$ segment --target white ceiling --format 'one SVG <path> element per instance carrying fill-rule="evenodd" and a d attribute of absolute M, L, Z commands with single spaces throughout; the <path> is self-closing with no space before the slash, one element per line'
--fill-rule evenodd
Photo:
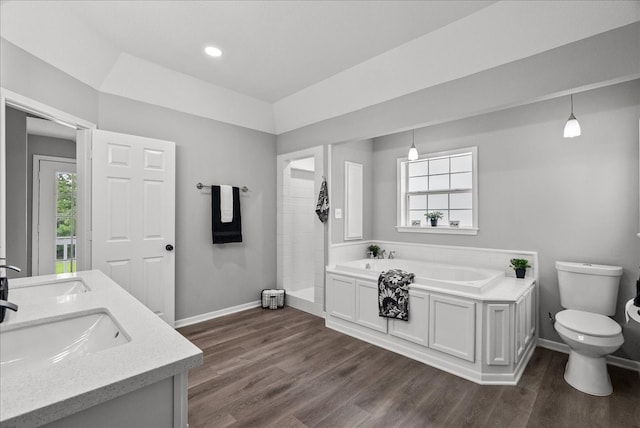
<path fill-rule="evenodd" d="M 382 1 L 132 1 L 2 0 L 0 30 L 2 37 L 96 89 L 276 134 L 424 88 L 500 65 L 638 20 L 638 1 Z M 217 59 L 204 56 L 203 49 L 208 43 L 220 47 L 225 54 Z"/>
<path fill-rule="evenodd" d="M 414 1 L 321 1 L 195 1 L 117 2 L 90 1 L 66 3 L 64 8 L 89 23 L 91 27 L 124 52 L 217 85 L 272 103 L 401 44 L 446 25 L 493 3 L 489 1 L 463 2 L 439 1 L 426 2 Z M 204 55 L 202 49 L 208 44 L 219 46 L 225 54 L 218 60 Z"/>
<path fill-rule="evenodd" d="M 11 13 L 24 17 L 38 13 L 54 17 L 59 14 L 70 15 L 85 23 L 84 31 L 92 31 L 91 38 L 99 37 L 117 50 L 162 66 L 270 103 L 275 102 L 304 88 L 415 38 L 435 30 L 487 6 L 495 1 L 170 1 L 49 1 L 10 1 L 7 8 Z M 202 49 L 209 44 L 220 47 L 224 53 L 220 59 L 214 59 L 205 55 Z M 57 31 L 75 31 L 62 22 Z M 109 54 L 97 50 L 94 55 Z M 105 76 L 109 70 L 98 70 Z"/>

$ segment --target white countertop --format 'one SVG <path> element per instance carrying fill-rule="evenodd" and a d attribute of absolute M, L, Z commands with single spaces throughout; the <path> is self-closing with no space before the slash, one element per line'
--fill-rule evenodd
<path fill-rule="evenodd" d="M 10 280 L 9 300 L 19 306 L 18 313 L 8 310 L 4 321 L 0 326 L 0 331 L 41 323 L 44 318 L 53 320 L 65 317 L 72 313 L 102 309 L 110 313 L 131 340 L 127 343 L 78 358 L 60 362 L 51 368 L 26 371 L 22 373 L 0 377 L 0 422 L 3 428 L 36 426 L 56 420 L 186 371 L 202 364 L 202 351 L 182 336 L 136 299 L 101 272 L 95 270 L 61 275 L 51 275 Z M 12 299 L 11 290 L 37 281 L 81 277 L 90 288 L 89 292 L 71 295 L 63 298 L 42 298 L 23 301 Z"/>
<path fill-rule="evenodd" d="M 486 290 L 479 294 L 467 293 L 457 290 L 448 289 L 444 287 L 428 286 L 420 284 L 409 284 L 410 288 L 459 296 L 479 301 L 516 301 L 535 283 L 535 279 L 530 277 L 526 277 L 522 279 L 514 278 L 516 277 L 505 276 L 504 278 Z M 373 271 L 369 274 L 362 274 L 336 269 L 336 266 L 327 266 L 326 271 L 333 274 L 348 276 L 373 281 L 377 280 L 379 273 Z"/>

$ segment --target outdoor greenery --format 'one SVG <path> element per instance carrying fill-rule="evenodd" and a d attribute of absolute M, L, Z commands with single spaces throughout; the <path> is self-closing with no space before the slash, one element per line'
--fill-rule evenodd
<path fill-rule="evenodd" d="M 76 202 L 76 193 L 77 187 L 76 174 L 70 173 L 58 173 L 57 176 L 57 237 L 75 237 Z"/>

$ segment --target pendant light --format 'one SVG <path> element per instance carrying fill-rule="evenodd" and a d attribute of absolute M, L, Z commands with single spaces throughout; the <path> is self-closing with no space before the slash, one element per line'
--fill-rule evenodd
<path fill-rule="evenodd" d="M 571 138 L 576 137 L 581 135 L 581 130 L 580 125 L 573 113 L 573 96 L 571 93 L 571 113 L 569 118 L 564 128 L 564 138 Z"/>
<path fill-rule="evenodd" d="M 409 161 L 413 161 L 417 160 L 419 156 L 418 153 L 417 149 L 414 142 L 415 136 L 415 130 L 412 130 L 412 144 L 410 149 L 408 153 L 408 159 Z"/>

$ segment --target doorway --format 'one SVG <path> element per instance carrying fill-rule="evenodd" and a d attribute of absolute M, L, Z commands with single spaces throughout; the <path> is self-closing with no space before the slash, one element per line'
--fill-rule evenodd
<path fill-rule="evenodd" d="M 318 195 L 324 174 L 324 165 L 323 146 L 298 152 L 278 156 L 278 250 L 278 267 L 277 271 L 278 287 L 285 290 L 287 295 L 287 304 L 315 315 L 323 315 L 324 308 L 325 225 L 318 218 L 315 212 Z"/>
<path fill-rule="evenodd" d="M 77 221 L 77 179 L 75 159 L 37 155 L 33 155 L 33 164 L 32 233 L 32 276 L 40 275 L 76 272 Z"/>

